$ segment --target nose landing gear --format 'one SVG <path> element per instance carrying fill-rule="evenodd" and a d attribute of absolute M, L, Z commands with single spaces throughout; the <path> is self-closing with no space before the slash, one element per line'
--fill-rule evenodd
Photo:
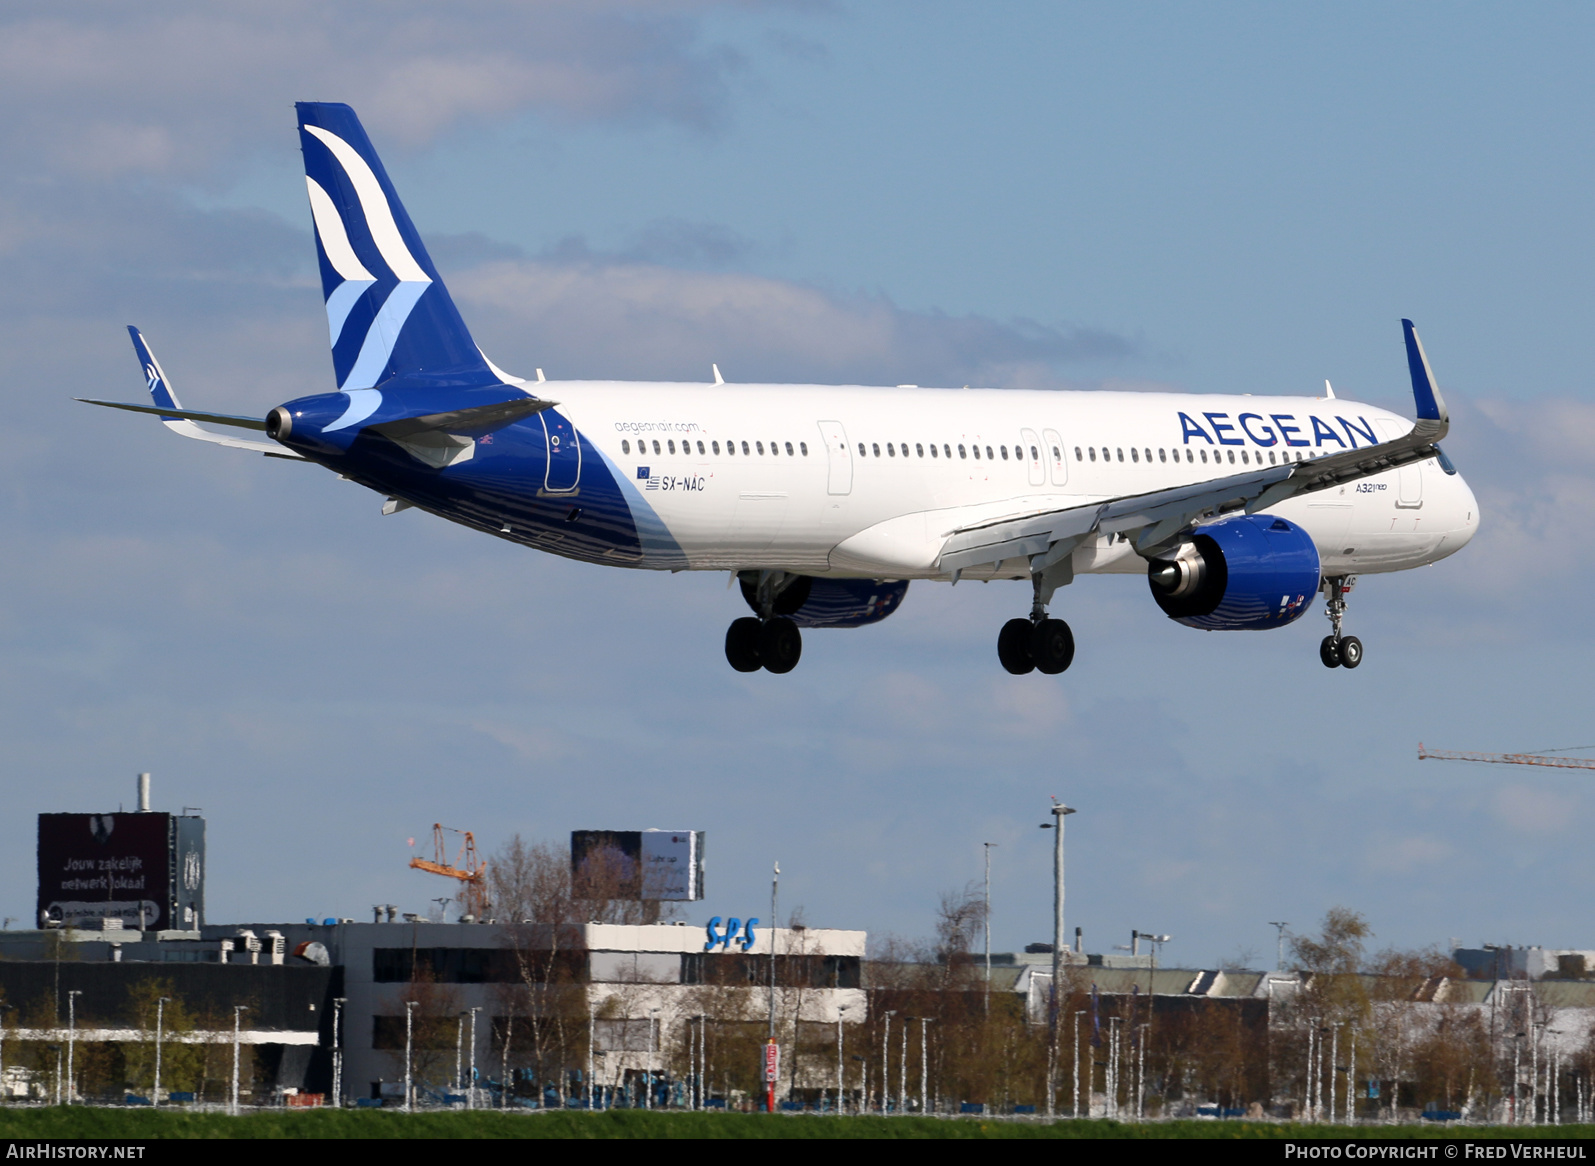
<path fill-rule="evenodd" d="M 1357 636 L 1342 636 L 1342 621 L 1346 611 L 1345 596 L 1355 584 L 1355 576 L 1327 577 L 1325 583 L 1330 595 L 1326 604 L 1326 613 L 1332 625 L 1332 634 L 1324 638 L 1320 645 L 1320 657 L 1323 664 L 1330 668 L 1341 667 L 1353 669 L 1359 666 L 1363 658 L 1363 644 Z"/>

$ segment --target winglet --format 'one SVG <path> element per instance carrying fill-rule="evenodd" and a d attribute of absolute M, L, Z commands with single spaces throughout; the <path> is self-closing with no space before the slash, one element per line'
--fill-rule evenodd
<path fill-rule="evenodd" d="M 1415 400 L 1417 419 L 1448 423 L 1448 414 L 1431 369 L 1412 321 L 1403 318 L 1402 322 L 1409 368 Z"/>
<path fill-rule="evenodd" d="M 129 325 L 128 330 L 150 392 L 156 406 L 181 411 L 181 406 L 173 393 L 162 369 L 137 327 Z"/>

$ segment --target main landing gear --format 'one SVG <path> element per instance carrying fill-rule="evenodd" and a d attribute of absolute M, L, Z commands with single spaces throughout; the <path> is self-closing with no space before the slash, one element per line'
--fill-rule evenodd
<path fill-rule="evenodd" d="M 760 617 L 740 617 L 729 626 L 725 642 L 725 654 L 730 665 L 738 672 L 755 672 L 762 668 L 772 673 L 783 674 L 792 671 L 800 660 L 802 649 L 801 631 L 793 620 L 779 613 L 779 609 L 795 610 L 803 604 L 807 582 L 796 583 L 805 590 L 802 594 L 791 594 L 795 578 L 776 571 L 759 572 L 756 584 L 751 573 L 743 576 L 744 593 L 760 612 Z"/>
<path fill-rule="evenodd" d="M 1041 596 L 1042 584 L 1038 575 L 1036 582 L 1036 597 L 1030 617 L 1013 619 L 1004 624 L 998 638 L 998 656 L 1005 670 L 1016 676 L 1036 671 L 1051 675 L 1059 674 L 1068 669 L 1074 657 L 1075 645 L 1071 629 L 1066 622 L 1048 617 Z"/>
<path fill-rule="evenodd" d="M 1325 585 L 1329 593 L 1326 608 L 1326 613 L 1331 622 L 1333 630 L 1331 635 L 1324 638 L 1320 646 L 1320 657 L 1324 665 L 1329 668 L 1341 667 L 1353 669 L 1359 666 L 1363 658 L 1363 644 L 1357 636 L 1342 636 L 1342 622 L 1346 609 L 1345 595 L 1351 590 L 1355 582 L 1355 576 L 1325 578 Z"/>

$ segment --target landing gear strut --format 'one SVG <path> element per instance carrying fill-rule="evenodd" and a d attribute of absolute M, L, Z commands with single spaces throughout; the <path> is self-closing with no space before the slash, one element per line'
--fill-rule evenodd
<path fill-rule="evenodd" d="M 1329 595 L 1326 605 L 1326 613 L 1332 625 L 1332 634 L 1324 638 L 1320 645 L 1320 658 L 1325 666 L 1330 668 L 1341 667 L 1353 669 L 1359 666 L 1363 658 L 1363 644 L 1357 636 L 1342 636 L 1342 623 L 1346 610 L 1345 596 L 1352 588 L 1355 582 L 1355 576 L 1327 577 L 1325 583 Z"/>
<path fill-rule="evenodd" d="M 725 639 L 725 654 L 730 665 L 738 672 L 754 672 L 762 668 L 772 673 L 783 674 L 792 671 L 800 660 L 802 649 L 801 631 L 794 621 L 778 612 L 778 600 L 792 579 L 780 572 L 767 571 L 758 573 L 757 583 L 744 576 L 744 592 L 751 592 L 761 616 L 739 618 L 730 625 Z M 799 597 L 792 609 L 802 605 Z"/>
<path fill-rule="evenodd" d="M 1072 632 L 1067 622 L 1047 617 L 1041 575 L 1034 576 L 1036 596 L 1030 617 L 1013 619 L 1004 624 L 998 638 L 998 656 L 1005 670 L 1016 676 L 1036 671 L 1051 675 L 1060 674 L 1069 668 L 1074 656 L 1075 646 Z M 1046 588 L 1049 599 L 1051 589 Z"/>

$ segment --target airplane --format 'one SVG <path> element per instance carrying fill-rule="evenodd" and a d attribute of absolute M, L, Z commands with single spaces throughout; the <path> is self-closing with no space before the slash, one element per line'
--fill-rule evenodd
<path fill-rule="evenodd" d="M 598 565 L 647 570 L 730 572 L 753 614 L 733 620 L 724 639 L 727 661 L 738 672 L 790 673 L 802 654 L 802 630 L 869 626 L 899 609 L 911 581 L 1029 580 L 1030 609 L 1001 626 L 997 657 L 1010 674 L 1068 670 L 1076 648 L 1070 625 L 1048 613 L 1056 592 L 1082 573 L 1141 575 L 1166 617 L 1201 630 L 1265 630 L 1293 624 L 1322 592 L 1332 629 L 1319 646 L 1323 665 L 1356 669 L 1365 654 L 1359 637 L 1343 634 L 1346 598 L 1358 576 L 1425 567 L 1460 550 L 1478 530 L 1478 502 L 1438 444 L 1450 430 L 1447 409 L 1414 326 L 1401 321 L 1416 419 L 1334 396 L 1273 396 L 727 383 L 713 364 L 713 383 L 530 380 L 504 373 L 474 343 L 354 110 L 340 103 L 298 103 L 297 114 L 337 389 L 284 402 L 261 418 L 185 410 L 140 332 L 128 328 L 154 404 L 86 402 L 154 415 L 178 435 L 322 466 L 383 496 L 383 515 L 415 508 L 520 545 Z"/>

